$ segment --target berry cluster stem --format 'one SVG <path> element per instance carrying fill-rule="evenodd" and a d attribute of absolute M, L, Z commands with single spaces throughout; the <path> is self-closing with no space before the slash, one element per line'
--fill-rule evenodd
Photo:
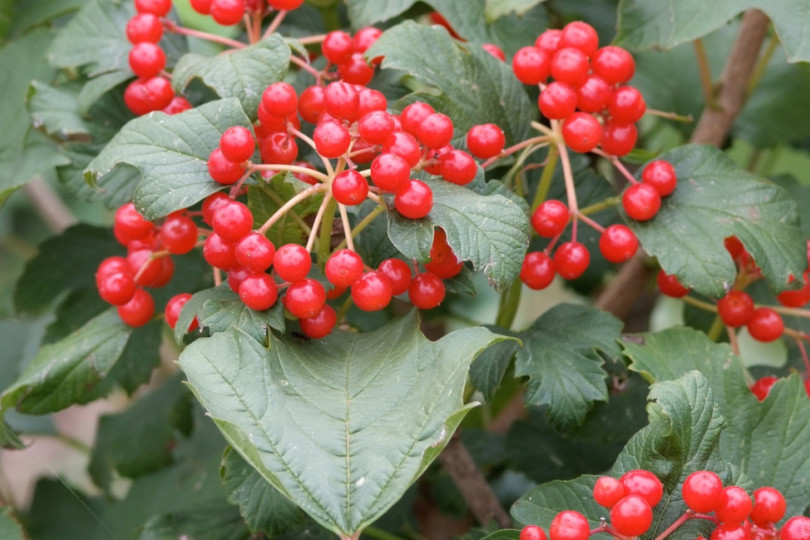
<path fill-rule="evenodd" d="M 270 24 L 261 37 L 261 39 L 266 39 L 276 31 L 282 23 L 288 12 L 287 10 L 280 10 L 273 19 Z"/>
<path fill-rule="evenodd" d="M 273 214 L 257 231 L 258 232 L 263 235 L 282 217 L 292 208 L 296 205 L 309 197 L 321 192 L 327 191 L 325 184 L 318 184 L 307 189 L 299 193 L 293 197 Z M 317 229 L 317 225 L 313 224 L 312 230 Z"/>
<path fill-rule="evenodd" d="M 348 249 L 355 251 L 351 228 L 346 209 L 345 205 L 339 203 L 338 207 L 341 218 L 342 223 L 344 232 L 344 238 L 347 244 Z"/>
<path fill-rule="evenodd" d="M 386 210 L 384 206 L 378 205 L 350 231 L 349 237 L 354 238 L 376 219 L 381 214 Z M 336 248 L 337 251 L 348 246 L 348 242 L 345 238 Z"/>
<path fill-rule="evenodd" d="M 533 200 L 531 210 L 533 212 L 546 200 L 553 178 L 556 167 L 559 160 L 559 152 L 556 145 L 551 145 L 549 149 L 541 178 Z"/>
<path fill-rule="evenodd" d="M 179 34 L 197 38 L 225 45 L 232 48 L 239 49 L 247 47 L 246 43 L 215 34 L 183 27 L 169 20 L 164 19 L 163 22 L 167 31 Z"/>
<path fill-rule="evenodd" d="M 577 234 L 577 220 L 579 213 L 573 174 L 567 147 L 561 136 L 555 141 L 559 152 L 563 171 L 564 182 L 565 184 L 569 211 L 573 217 L 572 224 L 572 240 L 576 242 Z M 560 129 L 560 123 L 554 120 L 552 124 L 557 133 Z"/>
<path fill-rule="evenodd" d="M 515 280 L 505 292 L 501 296 L 498 311 L 495 322 L 496 325 L 502 328 L 510 329 L 513 324 L 519 307 L 522 290 L 522 284 L 520 280 Z"/>

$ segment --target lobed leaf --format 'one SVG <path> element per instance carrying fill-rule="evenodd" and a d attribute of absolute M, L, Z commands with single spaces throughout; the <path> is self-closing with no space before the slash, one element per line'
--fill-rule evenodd
<path fill-rule="evenodd" d="M 250 127 L 250 121 L 236 98 L 228 98 L 209 103 L 170 117 L 158 111 L 132 120 L 121 129 L 99 155 L 88 166 L 85 172 L 85 181 L 95 184 L 120 164 L 127 164 L 138 169 L 143 176 L 134 193 L 134 201 L 139 211 L 148 219 L 158 218 L 177 210 L 189 207 L 222 187 L 209 176 L 207 165 L 208 156 L 218 146 L 221 135 L 228 128 L 237 125 Z"/>
<path fill-rule="evenodd" d="M 736 277 L 737 268 L 722 242 L 727 236 L 737 236 L 755 260 L 769 284 L 778 293 L 786 288 L 792 276 L 801 276 L 807 267 L 806 244 L 801 232 L 795 200 L 784 190 L 741 169 L 719 150 L 711 146 L 685 145 L 659 156 L 674 165 L 678 178 L 678 186 L 673 194 L 665 198 L 656 217 L 646 222 L 627 221 L 646 251 L 656 257 L 666 273 L 677 275 L 680 282 L 698 292 L 717 298 L 725 295 Z"/>
<path fill-rule="evenodd" d="M 189 53 L 181 57 L 172 72 L 172 84 L 176 91 L 183 92 L 193 79 L 199 79 L 222 98 L 234 97 L 238 99 L 244 111 L 254 120 L 257 116 L 257 111 L 264 89 L 272 83 L 282 80 L 287 72 L 290 59 L 290 48 L 279 34 L 273 34 L 267 38 L 247 47 L 214 56 Z"/>
<path fill-rule="evenodd" d="M 499 338 L 481 327 L 454 332 L 433 343 L 421 335 L 414 311 L 377 331 L 363 334 L 336 332 L 320 341 L 303 341 L 271 335 L 269 349 L 235 328 L 194 342 L 181 354 L 180 363 L 194 392 L 233 447 L 273 485 L 324 526 L 342 535 L 354 535 L 392 506 L 441 451 L 469 408 L 461 404 L 467 370 L 475 355 Z"/>
<path fill-rule="evenodd" d="M 520 273 L 523 257 L 528 246 L 530 235 L 529 223 L 523 208 L 504 196 L 497 194 L 483 196 L 463 187 L 439 180 L 425 180 L 433 191 L 433 208 L 427 217 L 417 220 L 405 218 L 395 212 L 389 212 L 388 234 L 392 242 L 405 256 L 424 261 L 428 260 L 435 226 L 445 230 L 448 242 L 459 259 L 471 261 L 475 269 L 482 270 L 496 288 L 501 289 L 512 283 Z"/>

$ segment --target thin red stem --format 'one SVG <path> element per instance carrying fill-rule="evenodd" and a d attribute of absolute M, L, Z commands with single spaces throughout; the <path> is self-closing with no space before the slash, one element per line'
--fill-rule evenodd
<path fill-rule="evenodd" d="M 280 10 L 274 18 L 262 36 L 262 40 L 268 37 L 276 31 L 284 19 L 288 11 L 286 10 Z"/>
<path fill-rule="evenodd" d="M 177 24 L 172 21 L 164 19 L 163 21 L 166 29 L 171 32 L 218 43 L 229 46 L 233 48 L 243 48 L 247 46 L 245 43 L 222 36 L 206 32 L 195 30 L 177 25 Z"/>

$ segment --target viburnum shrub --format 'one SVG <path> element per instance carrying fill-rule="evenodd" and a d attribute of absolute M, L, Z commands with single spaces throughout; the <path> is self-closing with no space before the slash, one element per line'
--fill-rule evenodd
<path fill-rule="evenodd" d="M 20 470 L 0 470 L 0 529 L 4 538 L 410 539 L 585 540 L 593 536 L 729 540 L 810 540 L 810 356 L 810 232 L 803 222 L 808 191 L 810 52 L 805 0 L 787 0 L 747 11 L 726 3 L 683 0 L 663 10 L 654 2 L 563 2 L 464 0 L 94 0 L 60 3 L 6 2 L 0 30 L 4 91 L 0 186 L 2 245 L 0 442 L 20 459 L 44 460 L 51 477 L 19 489 Z M 47 439 L 85 457 L 68 465 L 36 450 Z M 100 400 L 97 407 L 44 416 Z M 93 428 L 76 431 L 69 417 Z"/>

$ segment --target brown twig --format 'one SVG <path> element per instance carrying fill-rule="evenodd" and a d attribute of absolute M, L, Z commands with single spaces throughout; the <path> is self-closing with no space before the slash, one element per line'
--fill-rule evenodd
<path fill-rule="evenodd" d="M 35 208 L 38 214 L 49 227 L 56 233 L 60 233 L 77 221 L 70 209 L 66 206 L 62 200 L 45 180 L 41 178 L 35 178 L 23 187 L 23 190 Z"/>
<path fill-rule="evenodd" d="M 469 505 L 472 512 L 481 525 L 487 525 L 493 518 L 501 528 L 509 528 L 511 524 L 511 519 L 507 512 L 503 509 L 491 488 L 473 460 L 469 452 L 460 437 L 460 432 L 457 431 L 443 452 L 439 455 L 439 461 L 451 477 Z"/>
<path fill-rule="evenodd" d="M 725 140 L 744 103 L 747 85 L 756 64 L 770 21 L 764 13 L 756 9 L 745 11 L 740 28 L 727 60 L 721 77 L 719 94 L 716 100 L 716 107 L 705 107 L 691 138 L 691 143 L 710 144 L 720 147 Z M 611 283 L 596 300 L 596 306 L 621 318 L 626 317 L 635 305 L 651 275 L 644 262 L 644 255 L 639 254 L 625 263 Z"/>

